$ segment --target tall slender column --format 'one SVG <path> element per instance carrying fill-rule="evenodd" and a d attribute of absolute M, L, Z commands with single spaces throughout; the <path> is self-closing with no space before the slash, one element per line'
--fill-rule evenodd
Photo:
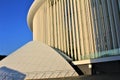
<path fill-rule="evenodd" d="M 101 6 L 103 10 L 104 21 L 105 25 L 105 28 L 106 32 L 105 30 L 106 36 L 106 41 L 107 39 L 106 45 L 107 43 L 107 48 L 108 50 L 112 48 L 112 45 L 110 37 L 110 32 L 109 28 L 110 30 L 109 26 L 110 26 L 108 22 L 108 17 L 107 10 L 106 1 L 105 0 L 101 0 L 101 4 L 103 4 Z"/>
<path fill-rule="evenodd" d="M 92 30 L 92 28 L 91 15 L 89 3 L 89 0 L 85 0 L 86 6 L 86 18 L 88 31 L 89 45 L 89 52 L 90 50 L 89 55 L 90 55 L 92 54 L 90 53 L 94 53 L 94 45 L 93 47 L 94 44 Z M 89 56 L 89 57 L 90 57 L 90 56 Z"/>
<path fill-rule="evenodd" d="M 46 45 L 47 44 L 47 40 L 48 38 L 47 33 L 48 35 L 47 23 L 47 16 L 46 18 L 47 14 L 46 8 L 46 4 L 47 0 L 44 4 L 43 15 L 44 13 L 43 18 L 43 22 L 44 26 L 43 24 L 44 30 L 44 35 L 43 33 L 44 37 L 44 41 Z"/>
<path fill-rule="evenodd" d="M 79 16 L 78 12 L 79 10 L 78 9 L 80 8 L 77 3 L 80 3 L 78 1 L 80 0 L 73 0 L 74 2 L 73 1 L 74 5 L 74 11 L 75 25 L 75 29 L 76 33 L 75 31 L 76 35 L 76 46 L 77 54 L 76 52 L 77 58 L 77 60 L 81 60 L 81 55 L 82 57 L 81 53 L 80 42 L 80 34 L 79 27 L 80 27 L 78 19 L 79 19 L 78 14 Z"/>
<path fill-rule="evenodd" d="M 67 6 L 67 12 L 68 24 L 68 29 L 70 42 L 69 45 L 70 43 L 70 49 L 71 57 L 74 58 L 73 55 L 74 57 L 73 50 L 73 45 L 72 32 L 72 27 L 71 14 L 71 9 L 70 0 L 67 0 L 67 4 L 66 2 Z"/>
<path fill-rule="evenodd" d="M 55 46 L 53 47 L 57 48 L 58 47 L 57 38 L 57 33 L 56 29 L 57 31 L 56 20 L 57 22 L 56 17 L 56 8 L 55 3 L 56 5 L 56 0 L 54 0 L 53 10 L 54 22 L 53 21 L 54 29 L 54 35 L 53 33 L 54 37 L 53 37 L 55 41 L 54 44 L 55 42 Z"/>
<path fill-rule="evenodd" d="M 117 44 L 116 31 L 114 27 L 115 25 L 113 19 L 114 21 L 113 17 L 113 13 L 112 8 L 111 0 L 107 0 L 108 13 L 110 22 L 110 27 L 112 35 L 113 48 L 113 49 L 117 48 Z"/>
<path fill-rule="evenodd" d="M 82 24 L 83 29 L 83 33 L 84 37 L 83 35 L 84 40 L 84 44 L 86 46 L 84 47 L 85 49 L 85 53 L 83 54 L 85 54 L 84 58 L 86 58 L 89 54 L 89 48 L 88 37 L 88 33 L 86 21 L 86 13 L 85 9 L 86 11 L 85 6 L 85 0 L 81 0 L 81 5 L 82 9 L 81 7 L 82 11 L 81 13 L 82 13 L 83 26 Z"/>
<path fill-rule="evenodd" d="M 60 26 L 59 22 L 60 24 L 59 19 L 59 12 L 58 8 L 59 10 L 58 6 L 59 8 L 58 1 L 59 0 L 56 0 L 55 6 L 56 4 L 55 8 L 56 6 L 56 27 L 57 39 L 57 44 L 58 44 L 57 48 L 60 49 L 61 49 L 61 41 L 60 43 L 61 39 L 60 28 Z"/>
<path fill-rule="evenodd" d="M 117 4 L 117 0 L 113 1 L 114 0 L 111 0 L 113 12 L 115 25 L 116 33 L 118 46 L 120 49 L 120 38 L 119 34 L 120 30 L 120 22 L 118 9 Z"/>
<path fill-rule="evenodd" d="M 73 49 L 73 56 L 76 61 L 77 59 L 76 46 L 76 36 L 75 23 L 75 16 L 74 18 L 75 13 L 74 10 L 75 6 L 73 2 L 73 0 L 70 0 L 70 9 L 71 13 L 70 11 L 71 18 L 70 18 L 72 26 L 71 25 L 71 30 L 72 34 L 71 32 L 72 38 L 72 42 L 73 44 L 72 43 Z"/>
<path fill-rule="evenodd" d="M 84 43 L 84 39 L 83 35 L 84 37 L 83 32 L 83 24 L 82 15 L 82 11 L 81 7 L 82 9 L 81 5 L 81 3 L 82 5 L 81 0 L 78 0 L 78 4 L 77 2 L 78 8 L 78 22 L 80 35 L 80 42 L 81 54 L 81 59 L 83 59 L 85 54 L 85 50 L 84 46 L 85 48 Z"/>
<path fill-rule="evenodd" d="M 99 38 L 99 45 L 98 43 L 99 47 L 99 51 L 105 50 L 104 49 L 102 42 L 103 40 L 102 41 L 103 37 L 101 30 L 103 25 L 104 26 L 103 24 L 102 26 L 101 19 L 100 15 L 101 17 L 100 12 L 101 8 L 100 10 L 99 5 L 100 5 L 98 0 L 95 0 L 96 13 L 97 26 L 98 31 L 97 29 L 99 37 L 98 40 Z M 100 55 L 99 52 L 98 55 Z"/>
<path fill-rule="evenodd" d="M 68 0 L 64 0 L 64 5 L 63 3 L 64 8 L 63 6 L 65 12 L 64 13 L 64 17 L 65 17 L 63 21 L 65 20 L 65 24 L 66 32 L 66 36 L 67 40 L 66 38 L 67 44 L 67 52 L 70 57 L 71 57 L 70 48 L 70 42 L 69 33 L 68 28 L 69 30 L 68 25 L 68 16 L 67 12 L 68 14 L 67 6 L 68 8 L 67 1 Z"/>
<path fill-rule="evenodd" d="M 51 1 L 50 13 L 52 14 L 50 15 L 51 21 L 51 41 L 52 47 L 55 47 L 55 43 L 54 32 L 54 14 L 53 10 L 54 12 L 53 7 L 54 3 L 55 2 Z"/>
<path fill-rule="evenodd" d="M 63 32 L 64 34 L 63 29 L 62 22 L 61 18 L 62 20 L 61 11 L 61 6 L 62 8 L 60 1 L 61 0 L 58 0 L 58 11 L 59 23 L 60 36 L 60 48 L 63 52 L 64 51 L 64 47 L 63 49 L 64 43 L 64 37 Z"/>
<path fill-rule="evenodd" d="M 64 38 L 63 43 L 64 50 L 65 54 L 68 50 L 67 48 L 69 48 L 68 44 L 66 43 L 68 43 L 67 38 L 66 30 L 65 23 L 66 22 L 65 19 L 65 13 L 64 15 L 65 11 L 64 12 L 65 6 L 64 8 L 65 4 L 64 6 L 64 0 L 60 0 L 60 4 L 61 12 L 61 23 L 62 29 L 63 33 L 62 31 L 63 35 L 63 40 Z M 68 54 L 67 53 L 67 55 L 68 55 Z"/>
<path fill-rule="evenodd" d="M 97 24 L 96 11 L 95 4 L 95 0 L 92 0 L 90 1 L 91 5 L 91 9 L 92 15 L 91 13 L 92 18 L 92 22 L 94 35 L 94 40 L 95 52 L 94 57 L 97 57 L 98 55 L 98 53 L 97 53 L 99 50 L 99 40 L 97 39 L 99 39 L 97 25 L 99 24 Z"/>
<path fill-rule="evenodd" d="M 50 29 L 50 5 L 49 0 L 47 0 L 47 6 L 46 4 L 47 8 L 47 23 L 48 35 L 47 33 L 48 37 L 48 42 L 47 40 L 49 47 L 51 45 L 50 42 L 51 42 L 50 39 L 51 32 Z"/>
<path fill-rule="evenodd" d="M 90 53 L 92 53 L 91 56 L 91 57 L 95 57 L 96 49 L 96 41 L 95 30 L 94 25 L 95 27 L 94 22 L 94 16 L 91 14 L 94 14 L 93 11 L 92 5 L 93 7 L 92 2 L 92 0 L 88 0 L 89 10 L 90 12 L 89 13 L 91 26 L 91 32 L 92 36 L 93 48 L 93 52 Z"/>

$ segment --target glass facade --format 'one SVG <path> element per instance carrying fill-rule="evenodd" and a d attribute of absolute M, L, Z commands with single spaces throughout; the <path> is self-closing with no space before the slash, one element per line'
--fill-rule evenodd
<path fill-rule="evenodd" d="M 119 52 L 120 44 L 120 35 L 119 37 L 120 31 L 120 0 L 47 0 L 41 7 L 44 7 L 42 8 L 41 8 L 40 21 L 41 25 L 40 23 L 41 30 L 40 28 L 41 35 L 40 40 L 41 41 L 45 43 L 54 48 L 58 49 L 62 51 L 67 55 L 73 59 L 74 61 L 101 57 L 107 56 L 111 56 L 120 54 Z M 41 17 L 41 14 L 45 14 L 43 15 Z M 43 26 L 42 24 L 43 22 Z"/>

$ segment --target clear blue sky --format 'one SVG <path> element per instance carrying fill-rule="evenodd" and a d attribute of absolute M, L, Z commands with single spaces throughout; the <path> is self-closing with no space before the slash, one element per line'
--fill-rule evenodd
<path fill-rule="evenodd" d="M 8 55 L 22 46 L 28 42 L 32 40 L 32 32 L 30 30 L 27 25 L 27 21 L 26 19 L 29 8 L 33 1 L 34 0 L 0 0 L 0 55 Z"/>

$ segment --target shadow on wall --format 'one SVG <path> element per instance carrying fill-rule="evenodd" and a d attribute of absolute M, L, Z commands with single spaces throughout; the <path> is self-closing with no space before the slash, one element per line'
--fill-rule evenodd
<path fill-rule="evenodd" d="M 1 67 L 0 70 L 0 80 L 24 80 L 26 76 L 26 75 L 18 71 L 8 68 L 4 66 L 5 67 Z"/>

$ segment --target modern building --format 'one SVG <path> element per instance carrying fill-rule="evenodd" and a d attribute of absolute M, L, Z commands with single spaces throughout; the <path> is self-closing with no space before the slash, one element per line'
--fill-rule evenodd
<path fill-rule="evenodd" d="M 42 1 L 44 2 L 40 4 L 36 7 L 40 6 L 40 7 L 36 12 L 28 14 L 31 16 L 32 15 L 31 19 L 28 18 L 28 22 L 31 29 L 32 31 L 33 29 L 33 40 L 41 41 L 42 42 L 52 47 L 60 50 L 70 57 L 75 61 L 87 59 L 91 58 L 95 58 L 100 57 L 106 55 L 110 56 L 111 55 L 116 55 L 120 53 L 114 53 L 113 49 L 114 50 L 119 51 L 120 45 L 120 38 L 119 34 L 120 30 L 120 17 L 119 0 L 113 1 L 114 0 L 107 1 L 97 0 L 85 0 L 87 1 L 81 0 L 50 0 L 46 1 Z M 30 9 L 33 10 L 34 7 Z M 41 3 L 42 0 L 40 0 Z"/>
<path fill-rule="evenodd" d="M 57 78 L 70 77 L 81 75 L 91 75 L 95 74 L 114 73 L 120 73 L 120 35 L 119 37 L 120 31 L 120 0 L 35 0 L 29 11 L 27 20 L 30 28 L 33 33 L 33 42 L 29 43 L 19 50 L 15 52 L 3 60 L 1 63 L 2 66 L 6 66 L 13 69 L 20 71 L 27 75 L 26 79 Z M 56 72 L 59 71 L 61 72 Z"/>

